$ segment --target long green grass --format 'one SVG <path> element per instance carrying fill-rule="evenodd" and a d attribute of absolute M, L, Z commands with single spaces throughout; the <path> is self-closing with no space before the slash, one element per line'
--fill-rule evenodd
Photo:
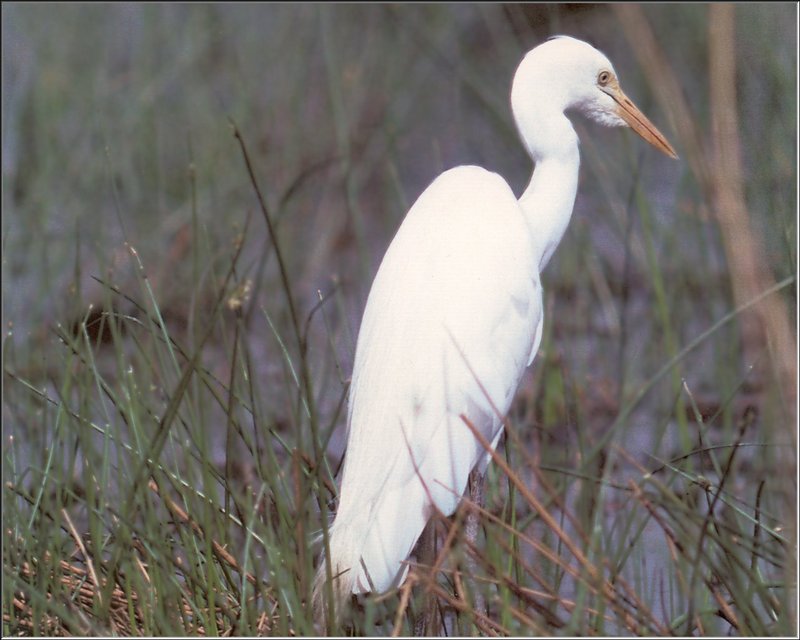
<path fill-rule="evenodd" d="M 736 7 L 736 89 L 749 228 L 737 241 L 761 245 L 771 281 L 746 301 L 738 300 L 712 185 L 715 113 L 709 96 L 708 7 L 665 5 L 639 8 L 679 90 L 674 90 L 630 25 L 639 16 L 593 5 L 350 6 L 346 5 L 3 5 L 3 635 L 315 635 L 308 599 L 324 526 L 335 510 L 348 384 L 360 316 L 377 264 L 409 205 L 440 170 L 459 164 L 479 164 L 503 174 L 520 193 L 531 169 L 514 129 L 506 96 L 522 53 L 556 32 L 588 39 L 612 58 L 626 91 L 678 147 L 680 163 L 662 157 L 628 132 L 609 131 L 575 119 L 583 143 L 581 183 L 572 224 L 545 275 L 546 317 L 541 351 L 519 390 L 489 474 L 483 506 L 465 502 L 453 518 L 437 518 L 434 557 L 415 563 L 404 586 L 390 594 L 359 598 L 333 634 L 408 635 L 424 630 L 451 635 L 793 635 L 797 633 L 796 426 L 772 350 L 754 351 L 742 329 L 748 314 L 776 296 L 785 304 L 796 350 L 796 6 L 780 4 Z M 468 510 L 480 511 L 482 532 L 473 548 L 462 535 Z"/>

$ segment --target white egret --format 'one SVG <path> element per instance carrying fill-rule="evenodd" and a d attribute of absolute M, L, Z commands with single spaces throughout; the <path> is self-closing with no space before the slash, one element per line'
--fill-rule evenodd
<path fill-rule="evenodd" d="M 329 531 L 330 571 L 323 556 L 314 584 L 314 606 L 318 619 L 324 619 L 325 583 L 333 575 L 334 605 L 337 611 L 351 593 L 384 592 L 405 580 L 408 557 L 435 508 L 447 515 L 454 513 L 474 467 L 483 472 L 490 458 L 460 416 L 465 415 L 495 447 L 502 433 L 503 421 L 524 371 L 536 354 L 542 334 L 543 310 L 540 275 L 563 235 L 572 214 L 579 173 L 579 140 L 565 110 L 573 109 L 606 126 L 628 126 L 663 153 L 678 158 L 668 141 L 621 91 L 615 71 L 606 56 L 585 42 L 561 35 L 529 51 L 516 70 L 510 101 L 520 136 L 536 166 L 529 184 L 519 200 L 502 177 L 477 166 L 461 166 L 442 173 L 422 194 L 409 211 L 385 254 L 369 294 L 357 342 L 349 399 L 347 442 L 338 510 Z"/>

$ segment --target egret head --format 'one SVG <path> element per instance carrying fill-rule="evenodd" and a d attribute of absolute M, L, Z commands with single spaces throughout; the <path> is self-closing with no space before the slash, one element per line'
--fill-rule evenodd
<path fill-rule="evenodd" d="M 560 114 L 573 108 L 604 126 L 628 126 L 649 143 L 675 159 L 677 155 L 667 140 L 622 91 L 612 64 L 604 54 L 585 42 L 566 36 L 558 36 L 531 50 L 520 64 L 515 75 L 511 93 L 512 109 L 523 137 L 529 143 L 532 136 L 545 142 L 548 134 L 543 130 L 554 113 Z"/>

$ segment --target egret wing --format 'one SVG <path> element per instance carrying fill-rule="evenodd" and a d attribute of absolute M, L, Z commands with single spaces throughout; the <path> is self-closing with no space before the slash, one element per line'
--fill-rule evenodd
<path fill-rule="evenodd" d="M 448 515 L 453 512 L 464 489 L 470 470 L 487 455 L 460 417 L 465 414 L 490 442 L 495 442 L 519 380 L 537 347 L 541 321 L 541 292 L 527 227 L 515 196 L 501 177 L 476 167 L 460 167 L 442 174 L 421 196 L 409 212 L 386 253 L 370 292 L 357 344 L 348 419 L 349 431 L 338 520 L 370 512 L 365 564 L 394 566 L 405 559 L 431 513 L 432 504 Z M 367 561 L 371 555 L 380 556 L 387 550 L 400 557 Z M 372 555 L 369 545 L 380 547 Z"/>

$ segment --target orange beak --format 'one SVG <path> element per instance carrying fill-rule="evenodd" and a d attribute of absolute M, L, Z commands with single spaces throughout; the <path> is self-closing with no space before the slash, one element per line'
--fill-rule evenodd
<path fill-rule="evenodd" d="M 639 135 L 646 141 L 670 157 L 678 160 L 678 156 L 673 148 L 663 135 L 621 90 L 617 81 L 613 80 L 606 86 L 600 88 L 606 93 L 613 98 L 617 105 L 615 112 L 621 118 Z"/>

